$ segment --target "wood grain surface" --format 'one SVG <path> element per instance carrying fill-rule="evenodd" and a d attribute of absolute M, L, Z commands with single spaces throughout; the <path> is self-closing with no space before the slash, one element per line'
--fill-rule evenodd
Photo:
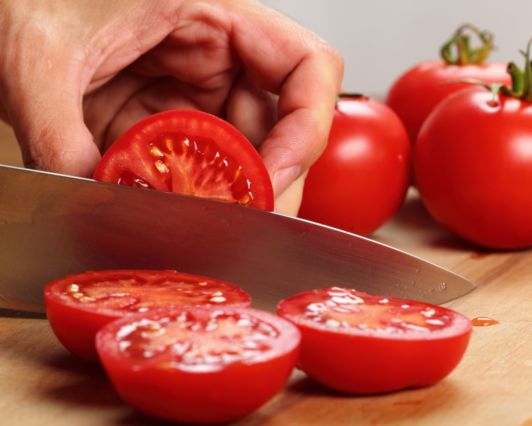
<path fill-rule="evenodd" d="M 447 305 L 471 317 L 486 316 L 500 321 L 495 326 L 475 328 L 469 348 L 461 364 L 448 378 L 429 388 L 409 390 L 381 396 L 353 397 L 331 393 L 296 371 L 284 390 L 255 414 L 237 423 L 241 426 L 316 425 L 491 425 L 497 426 L 514 425 L 532 426 L 532 250 L 502 253 L 481 251 L 461 242 L 436 225 L 425 212 L 415 194 L 411 194 L 401 211 L 374 235 L 376 239 L 411 252 L 466 276 L 478 284 L 478 289 L 466 296 Z M 168 424 L 142 416 L 122 403 L 99 368 L 87 365 L 68 354 L 54 337 L 45 320 L 0 317 L 0 425 L 42 426 L 163 425 Z M 0 130 L 0 163 L 20 164 L 20 158 L 10 131 L 4 125 Z"/>
<path fill-rule="evenodd" d="M 0 164 L 17 165 L 22 165 L 21 155 L 13 133 L 12 129 L 0 121 Z"/>

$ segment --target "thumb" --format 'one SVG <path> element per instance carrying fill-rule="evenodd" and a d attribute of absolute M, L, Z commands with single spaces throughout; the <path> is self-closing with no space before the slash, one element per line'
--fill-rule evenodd
<path fill-rule="evenodd" d="M 68 60 L 48 56 L 47 58 L 38 62 L 32 61 L 23 61 L 15 67 L 16 73 L 10 73 L 9 81 L 3 81 L 4 88 L 2 96 L 5 110 L 19 143 L 25 166 L 65 174 L 83 176 L 90 176 L 101 156 L 90 132 L 83 121 L 82 95 L 80 72 L 68 66 Z M 63 58 L 68 56 L 63 52 Z"/>

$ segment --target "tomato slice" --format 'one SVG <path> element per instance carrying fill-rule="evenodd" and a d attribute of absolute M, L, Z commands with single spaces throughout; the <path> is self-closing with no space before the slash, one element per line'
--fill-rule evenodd
<path fill-rule="evenodd" d="M 125 317 L 106 326 L 99 331 L 96 338 L 96 346 L 103 365 L 110 379 L 123 399 L 138 410 L 147 414 L 172 421 L 208 423 L 232 421 L 242 417 L 257 409 L 278 392 L 288 379 L 297 359 L 300 336 L 298 329 L 289 322 L 266 312 L 241 308 L 222 307 L 217 309 L 195 308 L 167 310 Z"/>
<path fill-rule="evenodd" d="M 366 294 L 350 289 L 334 287 L 300 293 L 284 300 L 278 306 L 278 314 L 296 324 L 302 333 L 302 340 L 299 367 L 319 382 L 336 390 L 352 393 L 383 393 L 409 387 L 419 387 L 433 384 L 448 375 L 456 366 L 465 352 L 471 333 L 471 324 L 468 318 L 447 308 L 414 301 Z"/>
<path fill-rule="evenodd" d="M 260 156 L 250 142 L 235 128 L 224 120 L 210 114 L 199 111 L 187 110 L 171 110 L 153 115 L 137 123 L 116 140 L 103 156 L 93 175 L 93 179 L 119 184 L 222 200 L 268 210 L 273 210 L 273 192 L 270 178 Z"/>
<path fill-rule="evenodd" d="M 147 312 L 164 307 L 197 306 L 215 306 L 226 305 L 246 307 L 251 303 L 250 295 L 235 285 L 210 278 L 182 273 L 170 270 L 166 271 L 140 270 L 107 270 L 68 276 L 45 285 L 45 299 L 47 316 L 54 332 L 66 348 L 81 358 L 94 361 L 98 359 L 94 345 L 94 338 L 97 331 L 104 325 L 127 314 Z"/>

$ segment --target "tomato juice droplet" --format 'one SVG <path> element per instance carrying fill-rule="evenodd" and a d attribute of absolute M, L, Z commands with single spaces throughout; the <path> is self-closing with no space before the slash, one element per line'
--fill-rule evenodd
<path fill-rule="evenodd" d="M 479 327 L 492 326 L 500 323 L 496 320 L 488 317 L 476 317 L 471 320 L 472 325 L 475 326 Z"/>
<path fill-rule="evenodd" d="M 153 187 L 148 183 L 146 181 L 130 172 L 123 172 L 119 178 L 117 183 L 120 185 L 130 186 L 149 189 L 153 189 Z"/>

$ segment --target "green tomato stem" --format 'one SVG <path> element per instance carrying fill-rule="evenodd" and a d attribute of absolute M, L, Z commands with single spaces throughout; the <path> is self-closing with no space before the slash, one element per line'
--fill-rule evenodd
<path fill-rule="evenodd" d="M 527 45 L 527 48 L 525 52 L 521 52 L 525 58 L 525 65 L 523 70 L 513 62 L 508 63 L 507 71 L 511 78 L 512 82 L 511 87 L 502 87 L 500 91 L 505 95 L 508 96 L 521 99 L 527 101 L 532 101 L 532 64 L 530 59 L 530 55 L 532 43 L 532 39 L 530 39 Z"/>
<path fill-rule="evenodd" d="M 493 39 L 493 34 L 487 31 L 481 31 L 474 25 L 468 23 L 459 27 L 450 39 L 444 44 L 440 50 L 441 58 L 449 65 L 457 65 L 480 64 L 484 63 L 494 48 Z M 470 37 L 466 32 L 472 32 L 479 40 L 481 44 L 480 47 L 472 48 Z"/>

